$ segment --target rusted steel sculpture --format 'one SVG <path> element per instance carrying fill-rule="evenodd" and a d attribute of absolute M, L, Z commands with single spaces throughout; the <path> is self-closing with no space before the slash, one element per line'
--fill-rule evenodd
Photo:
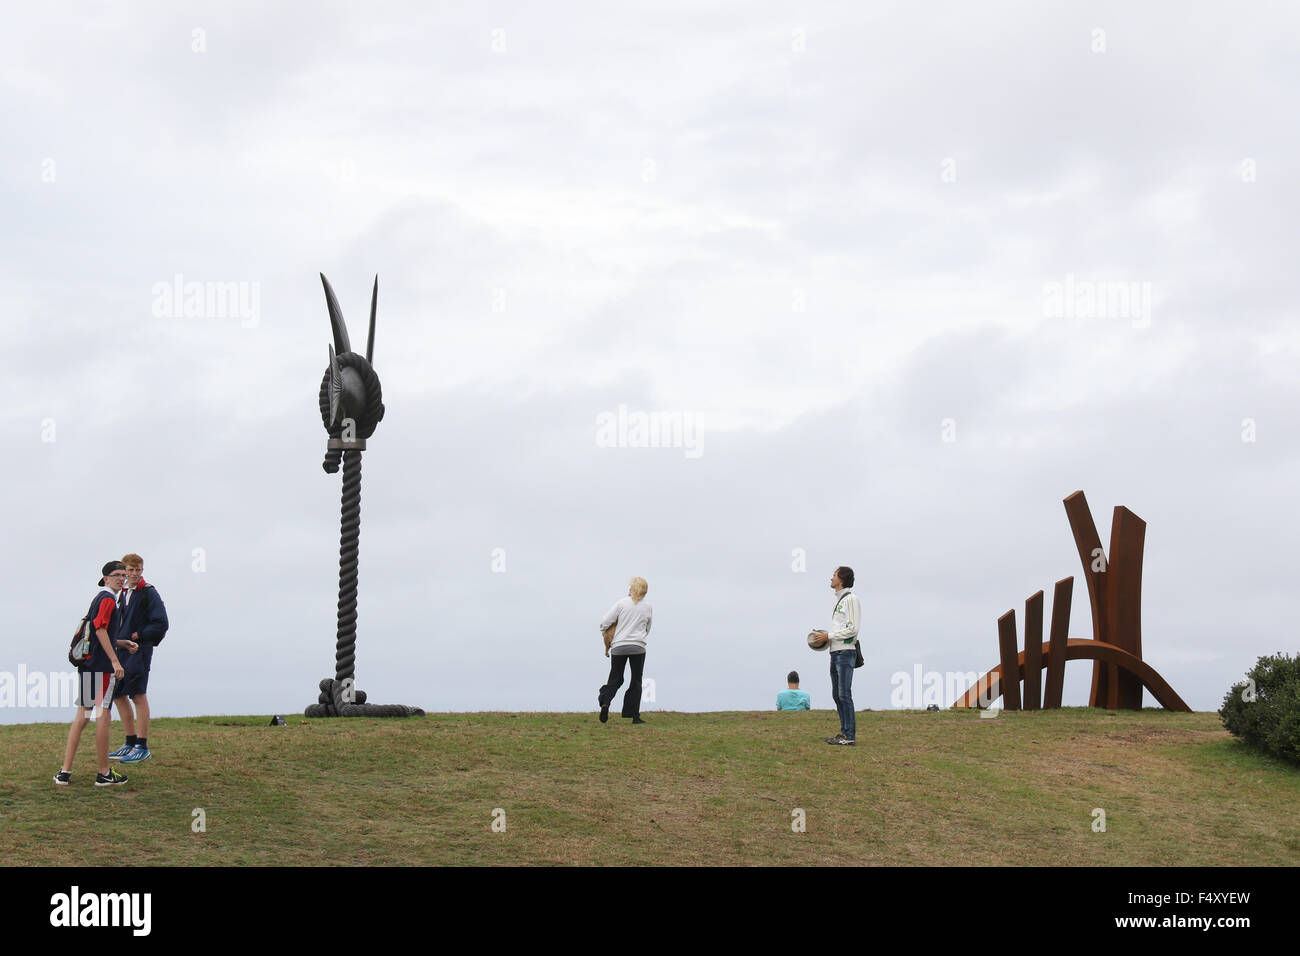
<path fill-rule="evenodd" d="M 423 714 L 422 709 L 405 705 L 368 704 L 365 692 L 355 689 L 354 675 L 357 609 L 360 508 L 361 454 L 384 414 L 380 382 L 372 366 L 377 302 L 377 275 L 373 289 L 368 340 L 365 357 L 352 351 L 344 318 L 332 288 L 321 274 L 335 344 L 329 349 L 329 364 L 318 392 L 318 406 L 329 437 L 323 468 L 328 473 L 337 473 L 342 460 L 343 472 L 335 677 L 320 680 L 318 701 L 304 709 L 307 717 L 346 716 L 400 717 Z"/>
<path fill-rule="evenodd" d="M 1024 681 L 1024 710 L 1039 709 L 1039 671 L 1048 669 L 1042 707 L 1047 710 L 1061 707 L 1065 661 L 1089 659 L 1094 662 L 1090 707 L 1140 710 L 1144 686 L 1165 709 L 1187 712 L 1190 708 L 1142 657 L 1140 616 L 1142 560 L 1146 523 L 1122 505 L 1114 509 L 1109 563 L 1103 549 L 1082 490 L 1063 499 L 1087 581 L 1093 622 L 1093 639 L 1071 639 L 1067 636 L 1073 581 L 1071 576 L 1056 582 L 1049 642 L 1042 643 L 1043 591 L 1037 592 L 1026 601 L 1026 650 L 1018 653 L 1014 609 L 998 619 L 999 662 L 952 706 L 986 708 L 1001 695 L 1006 710 L 1022 709 L 1020 681 Z"/>

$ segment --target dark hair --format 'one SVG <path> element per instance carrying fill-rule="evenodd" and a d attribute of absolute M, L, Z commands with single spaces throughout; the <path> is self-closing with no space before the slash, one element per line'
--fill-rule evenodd
<path fill-rule="evenodd" d="M 845 587 L 852 587 L 854 583 L 854 573 L 851 567 L 844 566 L 836 568 L 836 575 Z"/>
<path fill-rule="evenodd" d="M 787 683 L 799 683 L 800 679 L 797 671 L 791 671 L 787 676 Z"/>

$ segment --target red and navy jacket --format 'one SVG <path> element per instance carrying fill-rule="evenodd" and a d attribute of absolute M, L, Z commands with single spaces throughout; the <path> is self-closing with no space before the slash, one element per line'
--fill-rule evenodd
<path fill-rule="evenodd" d="M 121 616 L 115 596 L 110 588 L 102 587 L 91 603 L 86 617 L 92 621 L 91 645 L 93 654 L 79 666 L 78 670 L 96 673 L 111 673 L 113 669 L 111 662 L 100 641 L 96 632 L 101 628 L 105 628 L 116 652 L 116 642 L 121 621 Z"/>
<path fill-rule="evenodd" d="M 142 578 L 134 590 L 124 587 L 118 596 L 120 624 L 115 636 L 119 639 L 132 639 L 132 634 L 138 633 L 140 648 L 136 654 L 128 655 L 129 659 L 118 656 L 124 666 L 131 670 L 149 670 L 153 649 L 161 642 L 169 627 L 165 606 L 155 587 Z"/>

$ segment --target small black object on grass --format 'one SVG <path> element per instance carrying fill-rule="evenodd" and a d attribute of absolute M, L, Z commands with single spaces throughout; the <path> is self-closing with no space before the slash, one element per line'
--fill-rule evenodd
<path fill-rule="evenodd" d="M 274 715 L 270 722 L 270 726 L 286 726 L 286 721 L 282 715 Z"/>

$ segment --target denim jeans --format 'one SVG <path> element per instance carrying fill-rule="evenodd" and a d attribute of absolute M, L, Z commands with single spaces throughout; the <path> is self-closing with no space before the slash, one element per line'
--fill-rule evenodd
<path fill-rule="evenodd" d="M 841 724 L 841 732 L 848 740 L 854 740 L 856 731 L 855 714 L 851 692 L 856 650 L 842 650 L 830 652 L 830 670 L 832 693 L 832 698 L 836 705 Z"/>

